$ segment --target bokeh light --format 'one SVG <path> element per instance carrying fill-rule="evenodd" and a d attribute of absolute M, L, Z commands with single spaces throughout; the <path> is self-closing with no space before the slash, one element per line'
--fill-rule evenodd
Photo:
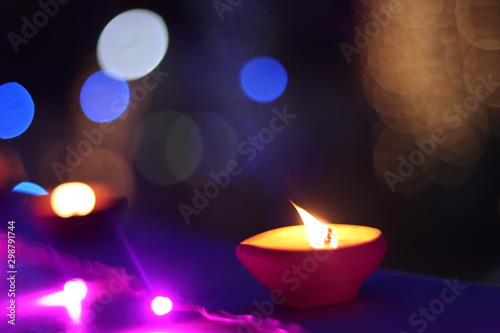
<path fill-rule="evenodd" d="M 476 47 L 488 50 L 500 50 L 500 3 L 495 0 L 458 0 L 456 3 L 456 9 L 455 13 L 456 19 L 456 23 L 460 32 L 467 41 Z"/>
<path fill-rule="evenodd" d="M 423 28 L 435 24 L 440 19 L 445 0 L 421 0 L 417 2 L 409 1 L 403 1 L 398 5 L 401 7 L 396 15 L 392 15 L 392 19 L 397 23 L 403 26 L 413 28 Z M 382 0 L 383 5 L 383 9 L 390 13 L 391 6 L 394 6 L 392 1 Z"/>
<path fill-rule="evenodd" d="M 126 110 L 130 97 L 130 90 L 128 84 L 124 79 L 120 79 L 118 75 L 109 71 L 97 71 L 88 78 L 83 85 L 80 94 L 80 104 L 83 111 L 88 118 L 95 122 L 102 123 L 112 121 L 118 118 Z"/>
<path fill-rule="evenodd" d="M 384 16 L 384 24 L 377 22 L 379 29 L 374 29 L 373 12 L 373 2 L 365 2 L 358 12 L 361 19 L 358 26 L 364 28 L 365 39 L 359 37 L 355 38 L 358 47 L 362 49 L 360 65 L 364 89 L 367 98 L 377 112 L 380 120 L 374 128 L 373 160 L 375 173 L 393 192 L 412 193 L 422 190 L 432 181 L 447 186 L 457 186 L 463 183 L 470 177 L 484 150 L 490 128 L 486 106 L 500 107 L 498 92 L 493 90 L 489 81 L 499 82 L 498 63 L 500 57 L 495 45 L 498 35 L 493 33 L 496 20 L 493 2 L 488 0 L 451 2 L 426 0 L 418 3 L 408 2 L 402 5 L 398 14 Z M 377 9 L 391 7 L 391 0 L 381 0 Z M 398 24 L 389 24 L 391 20 Z"/>
<path fill-rule="evenodd" d="M 500 89 L 497 89 L 494 84 L 489 84 L 486 82 L 499 82 L 500 76 L 500 70 L 498 65 L 500 60 L 500 50 L 486 50 L 475 47 L 471 47 L 466 54 L 463 61 L 463 78 L 465 82 L 465 86 L 468 93 L 472 96 L 478 91 L 480 94 L 485 96 L 485 98 L 478 100 L 482 103 L 489 106 L 499 108 L 500 106 Z"/>
<path fill-rule="evenodd" d="M 155 314 L 159 316 L 165 315 L 171 311 L 173 307 L 173 303 L 172 302 L 168 297 L 158 296 L 152 301 L 151 306 L 152 309 Z"/>
<path fill-rule="evenodd" d="M 142 77 L 148 74 L 161 62 L 168 48 L 169 38 L 167 27 L 162 18 L 157 14 L 151 11 L 143 9 L 134 9 L 121 13 L 109 22 L 102 32 L 99 38 L 97 48 L 97 55 L 98 61 L 102 69 L 108 69 L 117 72 L 127 80 L 134 80 Z"/>
<path fill-rule="evenodd" d="M 195 123 L 189 116 L 182 116 L 171 125 L 165 139 L 165 159 L 170 170 L 173 176 L 180 181 L 188 179 L 195 171 L 201 160 L 202 150 L 201 138 L 198 126 Z"/>
<path fill-rule="evenodd" d="M 22 182 L 18 184 L 11 191 L 16 192 L 23 193 L 31 195 L 40 196 L 47 195 L 48 193 L 44 188 L 37 184 L 29 182 Z"/>
<path fill-rule="evenodd" d="M 87 295 L 88 289 L 84 281 L 79 279 L 74 279 L 65 283 L 63 291 L 54 293 L 44 297 L 39 300 L 38 303 L 45 306 L 62 306 L 66 307 L 69 315 L 75 323 L 79 323 L 82 312 L 82 306 L 81 304 Z"/>
<path fill-rule="evenodd" d="M 81 301 L 84 299 L 87 293 L 88 289 L 84 281 L 79 279 L 75 279 L 75 280 L 68 281 L 64 286 L 64 291 L 67 295 L 68 298 Z"/>
<path fill-rule="evenodd" d="M 15 82 L 10 82 L 0 86 L 0 138 L 5 139 L 15 138 L 25 132 L 32 122 L 35 110 L 34 103 L 28 91 L 21 85 Z"/>
<path fill-rule="evenodd" d="M 129 162 L 122 157 L 111 150 L 103 148 L 95 148 L 90 155 L 84 158 L 78 168 L 75 168 L 67 177 L 67 182 L 82 182 L 90 185 L 96 194 L 97 200 L 95 211 L 99 208 L 100 204 L 102 204 L 97 185 L 101 185 L 108 189 L 110 193 L 113 197 L 119 198 L 126 197 L 129 203 L 133 201 L 135 192 L 135 180 Z"/>
<path fill-rule="evenodd" d="M 196 170 L 200 162 L 204 146 L 201 140 L 201 135 L 197 125 L 192 118 L 177 111 L 160 111 L 152 114 L 144 120 L 138 132 L 137 143 L 139 148 L 135 157 L 135 164 L 138 170 L 145 178 L 154 183 L 160 185 L 169 185 L 184 181 L 190 177 Z"/>
<path fill-rule="evenodd" d="M 73 183 L 64 183 L 55 188 L 51 196 L 51 205 L 55 213 L 59 216 L 65 218 L 73 216 L 84 216 L 90 213 L 94 209 L 96 202 L 96 197 L 94 192 L 91 187 L 85 184 L 75 182 Z"/>
<path fill-rule="evenodd" d="M 280 62 L 273 58 L 265 56 L 254 58 L 246 63 L 240 73 L 240 84 L 245 94 L 254 101 L 263 103 L 272 101 L 280 97 L 286 88 L 288 82 L 288 78 L 286 70 Z"/>

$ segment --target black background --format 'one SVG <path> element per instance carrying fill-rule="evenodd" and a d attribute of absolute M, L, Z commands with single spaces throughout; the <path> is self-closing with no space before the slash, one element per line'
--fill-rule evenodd
<path fill-rule="evenodd" d="M 43 153 L 52 142 L 67 134 L 66 121 L 68 100 L 80 79 L 81 68 L 95 64 L 95 49 L 100 32 L 113 17 L 128 9 L 143 8 L 154 10 L 163 17 L 169 29 L 170 45 L 160 68 L 172 74 L 154 93 L 150 109 L 176 109 L 188 114 L 200 111 L 228 110 L 253 115 L 260 121 L 269 120 L 271 110 L 286 105 L 290 113 L 299 115 L 289 130 L 294 135 L 304 129 L 314 138 L 314 148 L 298 140 L 283 153 L 278 142 L 270 144 L 263 153 L 259 168 L 269 171 L 268 176 L 277 178 L 278 189 L 273 193 L 264 192 L 252 177 L 225 188 L 187 227 L 177 207 L 181 202 L 190 203 L 193 195 L 192 186 L 184 184 L 165 186 L 153 185 L 136 172 L 136 197 L 127 210 L 148 215 L 163 222 L 165 230 L 172 227 L 231 236 L 239 240 L 272 228 L 298 223 L 296 214 L 286 198 L 290 197 L 307 210 L 332 222 L 368 225 L 380 228 L 389 238 L 389 249 L 383 263 L 384 267 L 428 274 L 479 281 L 500 265 L 499 176 L 499 138 L 491 137 L 472 177 L 462 185 L 453 188 L 431 185 L 417 193 L 409 195 L 394 193 L 373 172 L 372 146 L 373 138 L 372 127 L 378 117 L 364 97 L 358 70 L 358 57 L 349 65 L 339 47 L 340 42 L 352 43 L 356 18 L 350 1 L 312 1 L 304 2 L 244 0 L 220 20 L 211 1 L 91 1 L 73 0 L 59 8 L 59 12 L 16 54 L 7 37 L 8 32 L 21 33 L 23 15 L 29 18 L 41 8 L 35 1 L 9 1 L 0 4 L 0 83 L 15 81 L 20 83 L 31 93 L 36 105 L 35 119 L 28 131 L 18 138 L 0 142 L 0 148 L 13 147 L 19 152 L 26 169 L 25 179 L 47 187 L 56 186 L 53 180 L 40 179 L 39 169 Z M 237 76 L 243 62 L 260 55 L 268 55 L 280 60 L 287 70 L 289 78 L 288 87 L 281 98 L 271 103 L 259 104 L 249 100 L 239 92 Z M 319 152 L 322 167 L 318 167 L 306 152 L 312 150 Z M 290 161 L 298 162 L 295 170 Z"/>

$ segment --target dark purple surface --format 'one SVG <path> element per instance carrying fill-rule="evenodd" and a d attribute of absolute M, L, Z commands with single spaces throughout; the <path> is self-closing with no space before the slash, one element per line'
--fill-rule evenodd
<path fill-rule="evenodd" d="M 135 275 L 136 280 L 127 291 L 114 295 L 112 301 L 97 312 L 94 320 L 78 329 L 66 325 L 64 310 L 53 316 L 33 313 L 19 315 L 16 328 L 11 332 L 242 332 L 274 332 L 258 325 L 243 327 L 237 324 L 212 323 L 195 313 L 173 313 L 165 317 L 152 317 L 147 303 L 153 295 L 161 293 L 177 299 L 188 300 L 211 309 L 217 309 L 236 314 L 250 314 L 277 319 L 284 323 L 294 323 L 300 325 L 305 331 L 317 333 L 336 332 L 383 332 L 421 332 L 500 332 L 500 288 L 458 281 L 460 295 L 456 296 L 452 291 L 444 291 L 455 281 L 379 269 L 364 283 L 356 299 L 341 304 L 305 310 L 296 310 L 280 307 L 271 302 L 269 292 L 253 279 L 236 258 L 235 247 L 239 241 L 200 233 L 189 227 L 176 230 L 162 226 L 159 222 L 140 216 L 130 217 L 105 221 L 115 225 L 115 237 L 101 243 L 88 240 L 88 246 L 71 247 L 69 243 L 60 247 L 82 259 L 96 260 L 106 265 L 102 271 L 115 266 L 125 267 L 128 275 Z M 77 276 L 85 276 L 83 263 L 70 273 L 63 266 L 43 264 L 38 265 L 29 263 L 19 272 L 18 291 L 27 297 L 33 293 L 60 286 L 65 279 Z M 430 312 L 430 320 L 418 314 L 420 309 L 434 306 L 435 315 Z M 4 318 L 0 327 L 2 332 L 7 330 Z M 105 274 L 101 277 L 97 275 L 94 280 L 109 279 Z M 289 332 L 299 332 L 296 326 L 292 326 Z M 123 232 L 123 238 L 118 237 L 119 231 Z M 4 291 L 5 285 L 3 281 L 0 286 Z"/>

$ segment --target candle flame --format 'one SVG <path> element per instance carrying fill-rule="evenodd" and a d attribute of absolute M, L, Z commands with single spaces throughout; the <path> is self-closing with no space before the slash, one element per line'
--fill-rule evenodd
<path fill-rule="evenodd" d="M 305 210 L 294 203 L 290 200 L 292 204 L 298 212 L 305 226 L 308 239 L 310 245 L 315 248 L 337 248 L 338 244 L 338 239 L 336 234 L 333 228 L 322 222 L 317 219 Z"/>
<path fill-rule="evenodd" d="M 81 183 L 74 182 L 70 183 L 64 183 L 55 188 L 51 196 L 51 205 L 55 213 L 59 216 L 65 218 L 73 216 L 85 216 L 92 212 L 96 203 L 96 198 L 95 193 L 89 185 Z"/>

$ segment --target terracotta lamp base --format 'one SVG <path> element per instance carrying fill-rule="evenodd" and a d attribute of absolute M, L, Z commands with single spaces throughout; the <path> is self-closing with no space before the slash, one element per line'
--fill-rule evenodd
<path fill-rule="evenodd" d="M 261 233 L 246 240 L 239 244 L 236 250 L 238 258 L 254 277 L 270 291 L 279 303 L 292 308 L 302 309 L 344 302 L 355 298 L 362 283 L 373 273 L 380 263 L 387 249 L 387 240 L 381 231 L 371 227 L 351 225 L 329 224 L 336 232 L 338 239 L 338 247 L 334 249 L 330 248 L 315 249 L 310 246 L 307 240 L 305 226 L 292 226 L 280 228 Z"/>

